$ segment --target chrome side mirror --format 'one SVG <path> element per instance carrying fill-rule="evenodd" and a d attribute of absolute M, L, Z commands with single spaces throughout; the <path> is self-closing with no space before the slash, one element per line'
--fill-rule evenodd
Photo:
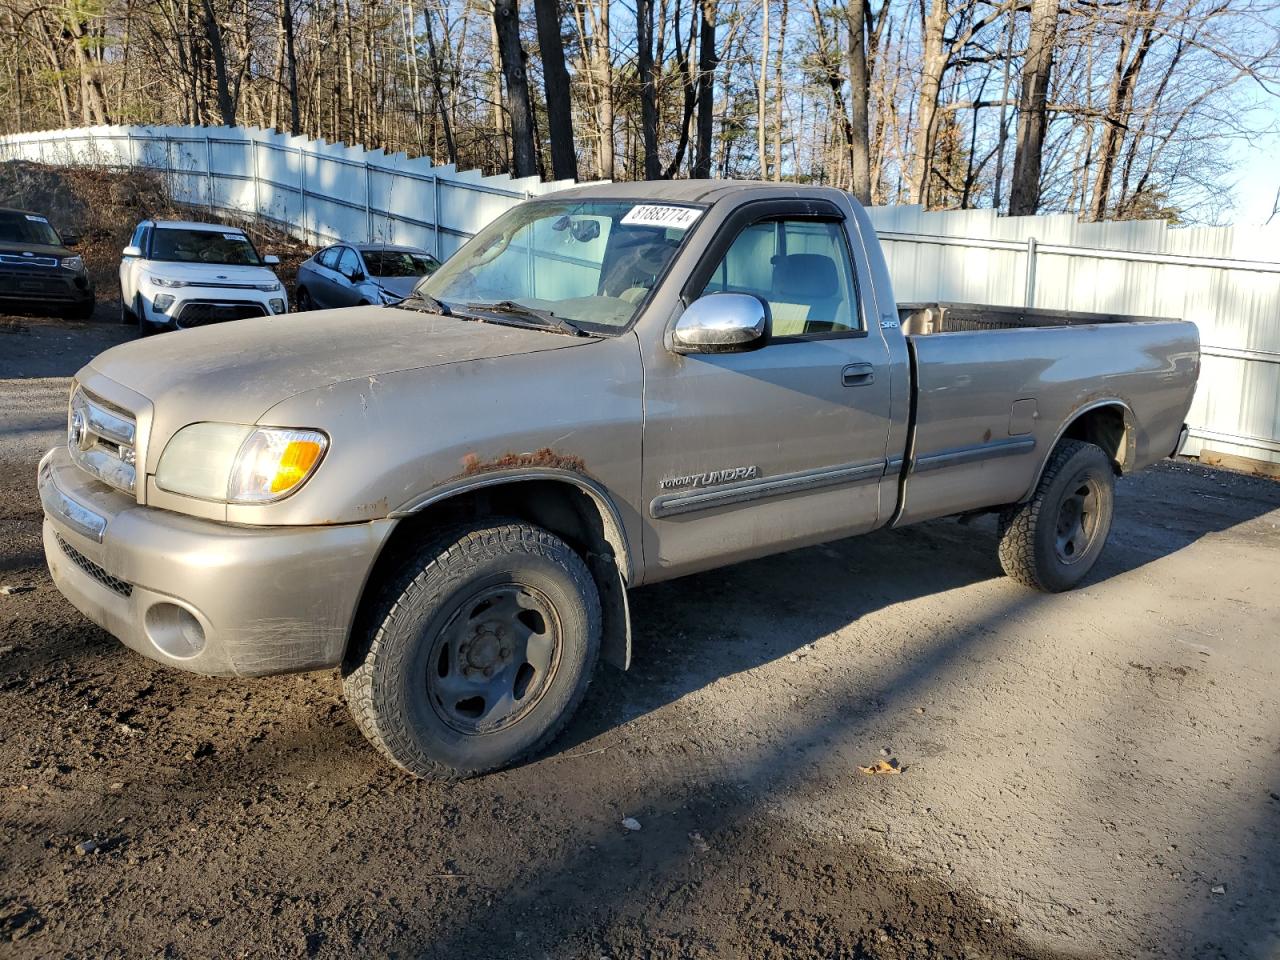
<path fill-rule="evenodd" d="M 135 245 L 130 245 L 123 248 L 122 255 L 125 258 L 138 258 L 142 256 L 141 248 Z"/>
<path fill-rule="evenodd" d="M 690 304 L 677 321 L 672 331 L 671 350 L 679 354 L 720 353 L 744 352 L 762 348 L 767 341 L 770 324 L 767 307 L 763 301 L 753 295 L 733 293 L 713 293 L 702 297 Z"/>
<path fill-rule="evenodd" d="M 274 266 L 280 263 L 278 255 L 268 254 L 262 257 L 263 264 L 267 266 Z"/>

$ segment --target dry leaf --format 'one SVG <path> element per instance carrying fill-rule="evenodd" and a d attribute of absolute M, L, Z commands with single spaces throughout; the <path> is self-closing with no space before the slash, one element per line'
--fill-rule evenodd
<path fill-rule="evenodd" d="M 870 766 L 858 766 L 859 771 L 866 775 L 900 774 L 902 771 L 896 760 L 878 760 Z"/>

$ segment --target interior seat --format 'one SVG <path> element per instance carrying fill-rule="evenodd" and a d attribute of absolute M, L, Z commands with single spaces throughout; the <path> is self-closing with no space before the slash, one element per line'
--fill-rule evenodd
<path fill-rule="evenodd" d="M 773 336 L 791 336 L 832 330 L 840 319 L 837 314 L 846 308 L 841 296 L 837 266 L 831 257 L 821 254 L 800 253 L 774 256 L 770 302 Z M 840 327 L 848 326 L 841 321 Z"/>

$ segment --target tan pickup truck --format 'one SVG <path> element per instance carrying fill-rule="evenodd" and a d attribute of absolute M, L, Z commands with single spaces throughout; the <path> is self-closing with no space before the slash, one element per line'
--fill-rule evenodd
<path fill-rule="evenodd" d="M 498 768 L 547 745 L 578 707 L 599 658 L 623 667 L 630 661 L 629 588 L 821 541 L 963 512 L 998 512 L 1000 560 L 1010 576 L 1039 590 L 1067 590 L 1088 574 L 1109 535 L 1115 477 L 1176 453 L 1199 369 L 1197 328 L 1184 322 L 931 304 L 898 307 L 878 241 L 863 209 L 832 188 L 696 181 L 582 187 L 515 207 L 483 230 L 400 305 L 256 318 L 113 348 L 78 372 L 70 402 L 67 440 L 39 464 L 47 559 L 57 586 L 84 614 L 138 652 L 173 667 L 209 674 L 248 676 L 341 667 L 350 708 L 362 731 L 395 763 L 419 776 L 458 777 Z"/>

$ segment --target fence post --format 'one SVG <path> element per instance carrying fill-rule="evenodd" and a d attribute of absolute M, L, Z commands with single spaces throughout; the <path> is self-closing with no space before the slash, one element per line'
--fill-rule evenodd
<path fill-rule="evenodd" d="M 1029 308 L 1035 307 L 1036 291 L 1037 240 L 1034 236 L 1027 239 L 1026 254 L 1027 259 L 1024 288 L 1024 307 Z"/>
<path fill-rule="evenodd" d="M 262 217 L 262 208 L 260 194 L 260 184 L 258 150 L 258 144 L 256 139 L 251 136 L 249 139 L 252 161 L 253 180 L 254 188 L 254 200 L 255 216 Z"/>
<path fill-rule="evenodd" d="M 371 174 L 370 165 L 367 157 L 364 162 L 364 198 L 366 235 L 365 242 L 372 243 L 374 239 L 373 230 L 371 200 Z"/>
<path fill-rule="evenodd" d="M 300 224 L 303 242 L 310 245 L 310 237 L 307 225 L 307 205 L 306 186 L 305 165 L 306 155 L 304 150 L 300 145 L 298 149 L 299 167 L 299 194 L 301 207 L 300 214 Z"/>
<path fill-rule="evenodd" d="M 433 194 L 433 222 L 435 255 L 438 260 L 443 261 L 441 237 L 440 210 L 440 199 L 439 178 L 438 174 L 433 172 L 432 178 Z"/>
<path fill-rule="evenodd" d="M 211 146 L 211 140 L 207 130 L 205 135 L 206 151 L 207 189 L 207 204 L 211 217 L 214 212 L 213 187 L 213 172 Z"/>

